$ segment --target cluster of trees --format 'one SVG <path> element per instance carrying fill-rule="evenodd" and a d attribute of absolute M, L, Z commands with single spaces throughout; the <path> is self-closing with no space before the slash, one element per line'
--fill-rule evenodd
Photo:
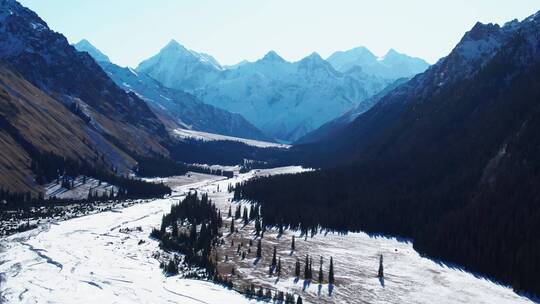
<path fill-rule="evenodd" d="M 193 165 L 189 164 L 191 165 L 186 165 L 187 169 L 188 170 L 194 172 L 213 175 L 222 176 L 224 176 L 230 178 L 234 177 L 234 171 L 231 171 L 219 169 L 213 169 L 207 166 Z"/>
<path fill-rule="evenodd" d="M 96 166 L 92 166 L 85 162 L 80 162 L 64 158 L 53 153 L 43 153 L 35 152 L 36 156 L 32 158 L 31 169 L 36 175 L 36 182 L 43 184 L 55 181 L 62 184 L 62 186 L 68 189 L 73 188 L 73 180 L 79 175 L 90 176 L 118 187 L 119 191 L 113 196 L 120 198 L 146 198 L 160 196 L 171 193 L 171 189 L 163 184 L 159 184 L 149 183 L 135 178 L 131 176 L 121 176 L 117 174 L 117 170 L 113 167 Z M 99 199 L 109 199 L 108 195 L 107 197 L 99 197 Z M 98 199 L 98 197 L 91 195 L 92 199 Z"/>
<path fill-rule="evenodd" d="M 162 249 L 180 252 L 184 255 L 184 262 L 188 264 L 200 267 L 206 270 L 206 275 L 210 278 L 217 277 L 217 261 L 212 255 L 212 248 L 218 245 L 218 240 L 220 236 L 219 230 L 222 225 L 222 220 L 220 212 L 211 201 L 205 193 L 200 199 L 197 192 L 190 192 L 182 201 L 177 204 L 173 204 L 169 213 L 163 216 L 160 229 L 155 229 L 151 232 L 151 236 L 160 240 L 160 245 Z M 168 261 L 176 266 L 170 265 L 171 269 L 177 268 L 178 261 Z M 168 265 L 166 269 L 170 269 Z"/>
<path fill-rule="evenodd" d="M 483 169 L 475 165 L 461 171 L 453 170 L 443 163 L 428 161 L 429 156 L 423 156 L 425 171 L 412 170 L 407 161 L 381 162 L 375 161 L 348 168 L 337 168 L 301 174 L 274 176 L 253 179 L 235 187 L 234 199 L 258 202 L 266 225 L 280 225 L 300 230 L 305 233 L 323 228 L 337 232 L 356 231 L 390 234 L 414 239 L 414 248 L 424 254 L 453 263 L 460 264 L 472 271 L 479 272 L 511 285 L 517 290 L 540 294 L 540 277 L 536 275 L 540 270 L 540 239 L 533 237 L 533 231 L 540 231 L 538 192 L 532 185 L 540 185 L 539 165 L 540 157 L 531 153 L 519 159 L 519 151 L 514 150 L 512 154 L 515 168 L 508 174 L 497 176 L 497 187 L 489 187 L 477 192 L 467 192 L 481 180 Z M 446 176 L 438 182 L 432 177 L 437 171 L 437 176 Z M 524 164 L 521 159 L 529 159 Z"/>
<path fill-rule="evenodd" d="M 137 165 L 132 169 L 138 176 L 147 177 L 162 177 L 179 175 L 183 175 L 187 173 L 188 169 L 186 165 L 173 160 L 162 155 L 157 154 L 150 157 L 137 157 Z"/>
<path fill-rule="evenodd" d="M 3 189 L 5 188 L 0 187 L 0 208 L 6 208 L 12 202 L 30 203 L 30 202 L 34 201 L 34 199 L 31 192 L 12 192 L 8 189 Z"/>
<path fill-rule="evenodd" d="M 274 303 L 293 304 L 302 304 L 303 301 L 300 295 L 296 296 L 296 300 L 294 294 L 284 292 L 276 290 L 274 292 L 270 289 L 266 289 L 261 286 L 258 288 L 253 284 L 249 285 L 251 286 L 246 287 L 244 291 L 244 295 L 249 298 L 255 298 L 259 300 L 268 302 L 273 301 Z"/>
<path fill-rule="evenodd" d="M 278 166 L 282 161 L 279 159 L 284 159 L 288 157 L 288 153 L 287 149 L 271 148 L 262 148 L 248 145 L 244 143 L 236 141 L 205 141 L 193 139 L 185 139 L 181 141 L 175 142 L 173 146 L 168 147 L 173 159 L 186 163 L 212 164 L 227 165 L 243 165 L 245 159 L 254 160 L 253 166 L 262 167 L 273 167 Z"/>
<path fill-rule="evenodd" d="M 234 172 L 220 169 L 213 169 L 207 166 L 188 164 L 178 161 L 172 159 L 159 154 L 153 154 L 152 157 L 137 157 L 138 164 L 132 170 L 137 173 L 138 176 L 149 177 L 163 177 L 180 175 L 184 175 L 189 171 L 206 174 L 229 177 L 230 178 L 234 177 Z"/>

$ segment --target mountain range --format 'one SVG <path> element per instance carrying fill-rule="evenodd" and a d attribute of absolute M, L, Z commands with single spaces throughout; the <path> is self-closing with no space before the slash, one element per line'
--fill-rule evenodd
<path fill-rule="evenodd" d="M 113 81 L 121 88 L 128 92 L 133 92 L 148 103 L 150 107 L 161 119 L 168 129 L 173 130 L 177 128 L 207 132 L 244 138 L 271 141 L 271 139 L 247 121 L 243 117 L 201 102 L 197 97 L 184 91 L 167 88 L 144 72 L 138 72 L 126 67 L 121 67 L 111 62 L 108 57 L 86 40 L 83 40 L 73 46 L 79 51 L 89 53 Z"/>
<path fill-rule="evenodd" d="M 521 21 L 514 20 L 503 25 L 478 23 L 467 32 L 451 52 L 423 73 L 379 96 L 375 105 L 349 123 L 345 123 L 331 132 L 331 136 L 322 136 L 314 142 L 294 146 L 291 152 L 306 165 L 325 169 L 309 173 L 258 180 L 239 189 L 246 199 L 261 202 L 266 214 L 273 214 L 281 225 L 325 227 L 340 231 L 358 230 L 404 236 L 411 239 L 419 252 L 444 261 L 454 263 L 512 286 L 517 290 L 540 294 L 539 263 L 540 241 L 535 235 L 540 227 L 540 94 L 540 12 Z"/>
<path fill-rule="evenodd" d="M 350 68 L 345 71 L 337 71 L 329 61 L 324 60 L 316 52 L 297 62 L 288 62 L 272 50 L 261 59 L 254 62 L 246 62 L 227 68 L 222 67 L 212 56 L 190 50 L 173 40 L 156 55 L 140 63 L 136 70 L 149 75 L 168 87 L 187 91 L 197 96 L 204 102 L 229 111 L 240 114 L 268 135 L 280 141 L 288 142 L 293 141 L 358 105 L 403 75 L 410 77 L 427 69 L 428 63 L 420 64 L 418 59 L 409 57 L 392 51 L 382 60 L 375 59 L 370 64 L 371 71 L 359 57 L 348 51 L 337 57 L 346 58 Z M 385 72 L 392 64 L 404 66 L 403 70 L 395 75 Z M 380 66 L 379 72 L 374 66 Z"/>

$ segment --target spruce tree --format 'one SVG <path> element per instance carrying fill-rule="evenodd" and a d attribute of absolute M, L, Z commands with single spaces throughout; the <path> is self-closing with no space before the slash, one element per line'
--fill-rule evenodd
<path fill-rule="evenodd" d="M 303 300 L 302 300 L 301 296 L 298 296 L 296 303 L 297 304 L 303 304 Z"/>
<path fill-rule="evenodd" d="M 333 262 L 333 258 L 332 256 L 330 260 L 329 273 L 328 278 L 329 284 L 333 285 L 334 283 L 334 269 Z"/>
<path fill-rule="evenodd" d="M 276 247 L 275 245 L 273 251 L 272 264 L 271 264 L 274 268 L 277 264 L 276 251 Z"/>
<path fill-rule="evenodd" d="M 321 255 L 320 260 L 320 265 L 318 278 L 319 284 L 322 284 L 323 282 L 323 271 L 322 267 L 323 263 L 323 259 Z"/>
<path fill-rule="evenodd" d="M 229 206 L 228 213 L 228 218 L 231 218 L 232 216 L 232 211 L 231 206 Z"/>
<path fill-rule="evenodd" d="M 262 256 L 262 249 L 261 240 L 259 239 L 257 244 L 257 248 L 256 257 L 260 259 Z"/>
<path fill-rule="evenodd" d="M 312 264 L 312 258 L 310 258 L 309 265 L 309 276 L 310 280 L 313 279 Z"/>
<path fill-rule="evenodd" d="M 176 238 L 178 237 L 178 233 L 179 233 L 177 221 L 173 221 L 172 226 L 172 235 L 175 239 Z"/>
<path fill-rule="evenodd" d="M 384 277 L 383 260 L 383 256 L 381 253 L 379 263 L 378 276 L 379 278 L 383 278 Z"/>
<path fill-rule="evenodd" d="M 300 277 L 300 263 L 298 258 L 296 259 L 295 268 L 295 277 L 298 278 Z"/>
<path fill-rule="evenodd" d="M 309 274 L 309 257 L 310 256 L 306 255 L 304 269 L 304 278 L 305 280 L 309 280 L 310 279 Z"/>
<path fill-rule="evenodd" d="M 235 219 L 239 219 L 241 216 L 241 207 L 239 204 L 236 208 L 235 213 Z"/>
<path fill-rule="evenodd" d="M 244 225 L 247 225 L 249 222 L 248 210 L 247 207 L 244 207 L 243 217 L 244 223 Z"/>
<path fill-rule="evenodd" d="M 256 236 L 259 236 L 261 231 L 261 225 L 259 217 L 258 216 L 255 220 L 255 226 Z"/>
<path fill-rule="evenodd" d="M 230 233 L 233 234 L 235 230 L 235 225 L 234 227 L 235 221 L 235 219 L 232 219 L 231 222 L 230 229 Z"/>
<path fill-rule="evenodd" d="M 277 265 L 277 272 L 276 270 L 278 278 L 280 277 L 281 273 L 281 257 L 279 257 Z"/>
<path fill-rule="evenodd" d="M 294 251 L 295 249 L 295 237 L 293 234 L 292 239 L 291 246 L 291 250 Z"/>

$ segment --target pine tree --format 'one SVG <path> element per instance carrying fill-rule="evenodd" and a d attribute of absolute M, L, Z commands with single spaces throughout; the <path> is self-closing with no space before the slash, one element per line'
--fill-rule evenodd
<path fill-rule="evenodd" d="M 380 278 L 383 278 L 384 277 L 383 260 L 383 256 L 381 253 L 379 263 L 378 277 Z"/>
<path fill-rule="evenodd" d="M 295 237 L 293 234 L 292 239 L 291 246 L 291 250 L 294 251 L 295 249 Z"/>
<path fill-rule="evenodd" d="M 301 296 L 298 296 L 296 303 L 297 304 L 303 304 L 303 300 L 302 300 Z"/>
<path fill-rule="evenodd" d="M 169 260 L 168 264 L 166 268 L 166 271 L 168 275 L 174 275 L 178 274 L 178 268 L 176 264 L 173 260 Z"/>
<path fill-rule="evenodd" d="M 190 233 L 190 238 L 191 244 L 195 244 L 197 240 L 197 234 L 196 225 L 194 222 L 191 226 Z"/>
<path fill-rule="evenodd" d="M 255 220 L 255 226 L 256 236 L 259 236 L 261 231 L 261 224 L 258 216 Z"/>
<path fill-rule="evenodd" d="M 244 225 L 247 225 L 249 222 L 248 210 L 247 207 L 244 207 L 243 217 L 244 223 Z"/>
<path fill-rule="evenodd" d="M 250 206 L 249 219 L 250 221 L 255 219 L 256 214 L 255 213 L 255 205 L 251 204 Z"/>
<path fill-rule="evenodd" d="M 323 259 L 321 255 L 320 260 L 320 265 L 318 278 L 319 284 L 322 284 L 323 282 L 324 277 L 323 276 L 323 271 L 322 267 L 323 263 Z"/>
<path fill-rule="evenodd" d="M 239 219 L 241 216 L 241 207 L 242 206 L 238 205 L 235 212 L 235 219 Z"/>
<path fill-rule="evenodd" d="M 174 238 L 178 237 L 179 230 L 178 229 L 178 225 L 176 221 L 173 221 L 172 226 L 172 235 Z"/>
<path fill-rule="evenodd" d="M 166 217 L 164 216 L 162 216 L 162 219 L 160 229 L 160 234 L 163 236 L 165 234 L 167 225 Z"/>
<path fill-rule="evenodd" d="M 312 258 L 310 258 L 309 265 L 309 276 L 310 280 L 313 279 L 312 264 Z"/>
<path fill-rule="evenodd" d="M 228 213 L 228 218 L 231 218 L 232 216 L 232 211 L 231 206 L 229 206 Z"/>
<path fill-rule="evenodd" d="M 304 274 L 304 278 L 305 280 L 309 280 L 310 279 L 309 272 L 309 257 L 307 254 L 305 259 Z"/>
<path fill-rule="evenodd" d="M 262 249 L 261 240 L 259 239 L 257 244 L 257 248 L 256 257 L 260 259 L 262 256 Z"/>
<path fill-rule="evenodd" d="M 295 268 L 295 277 L 298 278 L 300 277 L 300 263 L 298 258 L 296 259 Z"/>
<path fill-rule="evenodd" d="M 230 233 L 233 234 L 235 230 L 235 225 L 234 227 L 235 221 L 235 219 L 232 219 L 231 222 L 230 229 Z"/>
<path fill-rule="evenodd" d="M 333 257 L 331 257 L 330 262 L 329 270 L 329 274 L 328 278 L 329 284 L 333 285 L 334 283 L 334 270 L 333 261 Z"/>
<path fill-rule="evenodd" d="M 276 270 L 278 278 L 281 276 L 281 258 L 279 257 L 277 265 L 277 272 Z"/>
<path fill-rule="evenodd" d="M 275 245 L 273 251 L 272 264 L 271 264 L 274 268 L 277 264 L 276 251 L 276 247 Z"/>

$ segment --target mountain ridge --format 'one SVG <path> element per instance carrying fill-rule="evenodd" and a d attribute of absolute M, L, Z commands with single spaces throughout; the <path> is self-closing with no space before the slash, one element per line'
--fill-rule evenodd
<path fill-rule="evenodd" d="M 283 142 L 293 141 L 353 108 L 385 87 L 391 80 L 366 73 L 359 68 L 343 72 L 338 71 L 328 62 L 315 53 L 295 62 L 286 61 L 274 51 L 269 51 L 261 58 L 253 62 L 244 62 L 231 68 L 219 68 L 205 64 L 198 59 L 198 53 L 188 50 L 184 47 L 175 55 L 170 46 L 166 46 L 156 55 L 144 61 L 137 67 L 137 71 L 146 73 L 171 88 L 184 90 L 195 95 L 204 102 L 229 111 L 243 115 L 246 119 L 269 135 Z"/>
<path fill-rule="evenodd" d="M 163 123 L 171 129 L 178 128 L 201 131 L 245 138 L 270 141 L 272 140 L 238 114 L 234 114 L 218 108 L 205 104 L 189 93 L 168 88 L 143 72 L 137 72 L 130 68 L 123 68 L 109 61 L 99 61 L 101 52 L 94 46 L 83 45 L 80 51 L 91 51 L 90 56 L 97 56 L 96 61 L 118 86 L 129 92 L 134 92 L 147 102 L 153 110 L 161 116 Z M 171 42 L 174 48 L 184 48 L 175 42 Z M 74 46 L 79 49 L 79 43 Z"/>

